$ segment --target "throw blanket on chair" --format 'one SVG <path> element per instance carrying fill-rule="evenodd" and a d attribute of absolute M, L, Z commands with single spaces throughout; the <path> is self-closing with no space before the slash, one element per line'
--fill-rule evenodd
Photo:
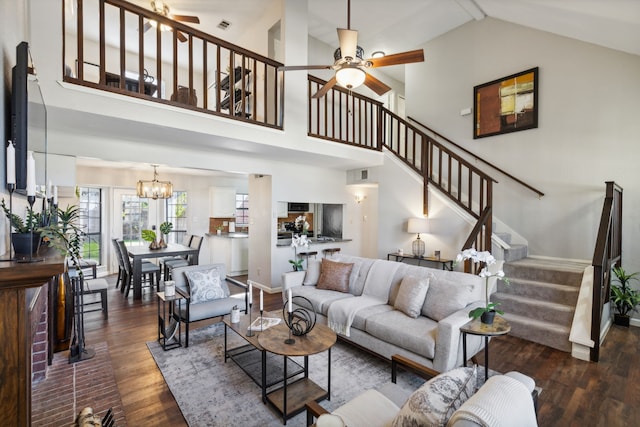
<path fill-rule="evenodd" d="M 385 304 L 388 302 L 389 286 L 400 264 L 395 262 L 376 262 L 372 266 L 367 276 L 362 295 L 351 298 L 342 299 L 335 301 L 331 304 L 327 313 L 327 320 L 328 326 L 335 332 L 350 337 L 350 329 L 354 319 L 358 311 L 368 307 Z"/>

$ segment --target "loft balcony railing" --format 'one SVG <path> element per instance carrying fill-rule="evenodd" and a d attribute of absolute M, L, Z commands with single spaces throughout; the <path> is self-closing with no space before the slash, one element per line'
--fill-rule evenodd
<path fill-rule="evenodd" d="M 64 20 L 63 29 L 64 81 L 88 87 L 190 109 L 282 130 L 283 92 L 283 76 L 276 70 L 280 63 L 145 9 L 121 0 L 76 0 L 76 8 L 72 11 L 65 8 L 68 2 L 62 2 Z"/>

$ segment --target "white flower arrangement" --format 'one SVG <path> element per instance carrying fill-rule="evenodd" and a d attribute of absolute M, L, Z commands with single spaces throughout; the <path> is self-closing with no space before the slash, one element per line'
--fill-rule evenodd
<path fill-rule="evenodd" d="M 302 259 L 298 260 L 297 257 L 297 247 L 303 247 L 308 248 L 310 243 L 306 235 L 299 235 L 295 234 L 292 239 L 291 245 L 294 249 L 294 259 L 289 261 L 292 265 L 294 271 L 302 271 L 303 269 L 302 265 L 303 261 Z"/>
<path fill-rule="evenodd" d="M 295 226 L 296 230 L 300 230 L 303 234 L 307 233 L 310 226 L 308 222 L 306 220 L 306 216 L 301 215 L 296 218 L 295 222 Z"/>
<path fill-rule="evenodd" d="M 466 260 L 470 260 L 475 263 L 484 263 L 485 265 L 478 275 L 485 279 L 485 306 L 476 308 L 469 313 L 470 318 L 476 319 L 486 313 L 493 311 L 501 315 L 505 313 L 496 307 L 501 303 L 491 303 L 489 297 L 489 278 L 494 277 L 503 280 L 504 283 L 509 284 L 509 282 L 502 270 L 491 272 L 489 267 L 496 264 L 496 259 L 492 256 L 490 252 L 486 251 L 479 252 L 472 248 L 469 248 L 462 251 L 456 258 L 456 263 L 458 263 Z"/>

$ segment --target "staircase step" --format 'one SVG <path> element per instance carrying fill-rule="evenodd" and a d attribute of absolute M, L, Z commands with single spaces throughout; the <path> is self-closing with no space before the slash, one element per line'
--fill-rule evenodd
<path fill-rule="evenodd" d="M 501 293 L 492 294 L 491 301 L 500 304 L 499 308 L 507 313 L 515 313 L 521 316 L 533 319 L 554 323 L 561 325 L 571 325 L 573 318 L 575 309 L 571 306 L 542 300 Z"/>
<path fill-rule="evenodd" d="M 515 277 L 523 279 L 580 287 L 584 270 L 588 264 L 584 263 L 560 260 L 551 260 L 541 259 L 525 258 L 519 260 L 505 263 L 503 270 L 507 278 Z"/>
<path fill-rule="evenodd" d="M 510 262 L 522 259 L 528 256 L 528 246 L 520 244 L 514 244 L 508 249 L 504 249 L 504 258 L 505 262 Z"/>
<path fill-rule="evenodd" d="M 578 296 L 579 288 L 572 286 L 542 282 L 517 278 L 511 278 L 507 286 L 502 280 L 498 281 L 497 291 L 504 294 L 516 295 L 523 297 L 534 298 L 545 301 L 568 305 L 575 306 Z"/>
<path fill-rule="evenodd" d="M 510 245 L 511 243 L 512 237 L 510 233 L 506 233 L 502 232 L 504 233 L 494 233 L 494 234 L 506 243 Z"/>
<path fill-rule="evenodd" d="M 569 340 L 570 328 L 568 327 L 540 320 L 527 318 L 513 313 L 505 313 L 504 318 L 511 324 L 511 335 L 554 348 L 566 352 L 571 352 L 571 344 Z"/>

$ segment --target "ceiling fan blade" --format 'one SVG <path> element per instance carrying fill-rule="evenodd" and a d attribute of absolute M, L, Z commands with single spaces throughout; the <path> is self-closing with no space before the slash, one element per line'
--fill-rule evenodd
<path fill-rule="evenodd" d="M 420 62 L 424 62 L 424 52 L 422 48 L 417 50 L 409 51 L 396 54 L 388 55 L 383 57 L 373 58 L 368 59 L 367 62 L 371 62 L 371 68 L 410 63 Z"/>
<path fill-rule="evenodd" d="M 338 28 L 337 30 L 338 34 L 339 44 L 341 52 L 342 58 L 350 57 L 351 58 L 356 58 L 357 43 L 358 37 L 358 31 L 354 30 Z"/>
<path fill-rule="evenodd" d="M 186 42 L 188 39 L 182 32 L 178 31 L 177 32 L 177 37 L 180 42 Z"/>
<path fill-rule="evenodd" d="M 192 23 L 199 24 L 200 22 L 199 18 L 197 16 L 183 15 L 179 15 L 171 14 L 171 18 L 177 21 L 187 22 Z"/>
<path fill-rule="evenodd" d="M 337 84 L 337 81 L 335 76 L 322 86 L 319 91 L 315 93 L 312 97 L 314 99 L 320 98 L 326 94 L 331 88 Z"/>
<path fill-rule="evenodd" d="M 150 22 L 148 21 L 144 24 L 143 28 L 143 32 L 146 32 L 152 28 L 152 26 Z"/>
<path fill-rule="evenodd" d="M 332 69 L 332 65 L 302 65 L 300 66 L 282 66 L 278 67 L 278 71 L 290 71 L 303 70 L 324 69 Z"/>
<path fill-rule="evenodd" d="M 366 75 L 364 84 L 379 95 L 382 95 L 391 90 L 391 88 L 381 81 L 371 75 L 368 72 Z"/>

